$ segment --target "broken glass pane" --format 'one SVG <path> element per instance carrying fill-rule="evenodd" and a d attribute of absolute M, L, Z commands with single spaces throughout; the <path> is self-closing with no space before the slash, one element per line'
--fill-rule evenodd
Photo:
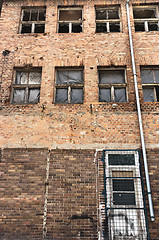
<path fill-rule="evenodd" d="M 29 84 L 40 84 L 41 82 L 41 72 L 30 72 L 29 75 Z"/>
<path fill-rule="evenodd" d="M 82 20 L 82 10 L 60 10 L 59 13 L 59 20 L 62 21 L 71 21 L 78 20 Z"/>
<path fill-rule="evenodd" d="M 29 21 L 30 19 L 30 11 L 28 10 L 24 10 L 23 13 L 23 17 L 22 21 Z"/>
<path fill-rule="evenodd" d="M 38 19 L 38 10 L 32 10 L 31 13 L 31 21 L 37 21 Z"/>
<path fill-rule="evenodd" d="M 106 33 L 107 32 L 107 28 L 106 23 L 96 23 L 96 32 L 99 33 Z"/>
<path fill-rule="evenodd" d="M 71 89 L 71 103 L 83 103 L 83 89 Z"/>
<path fill-rule="evenodd" d="M 133 11 L 134 17 L 134 19 L 139 19 L 152 18 L 156 18 L 156 9 L 137 9 Z"/>
<path fill-rule="evenodd" d="M 62 33 L 69 33 L 69 23 L 59 23 L 59 31 L 57 32 Z"/>
<path fill-rule="evenodd" d="M 120 23 L 110 23 L 110 32 L 120 32 Z"/>
<path fill-rule="evenodd" d="M 37 33 L 44 33 L 45 31 L 45 24 L 35 24 L 35 28 L 34 32 Z"/>
<path fill-rule="evenodd" d="M 27 72 L 21 72 L 17 71 L 16 74 L 16 79 L 15 84 L 27 84 L 28 74 Z"/>
<path fill-rule="evenodd" d="M 107 16 L 106 11 L 106 9 L 100 10 L 97 9 L 96 12 L 96 19 L 99 20 L 103 20 L 107 19 L 106 16 Z"/>
<path fill-rule="evenodd" d="M 108 18 L 106 19 L 119 19 L 119 13 L 117 9 L 111 9 L 113 10 L 108 10 Z"/>
<path fill-rule="evenodd" d="M 154 77 L 153 70 L 148 69 L 145 69 L 141 70 L 141 77 L 142 83 L 154 83 Z"/>
<path fill-rule="evenodd" d="M 113 203 L 116 205 L 136 205 L 135 200 L 135 193 L 113 193 Z"/>
<path fill-rule="evenodd" d="M 24 103 L 25 101 L 25 89 L 14 89 L 13 98 L 13 103 L 20 104 Z"/>
<path fill-rule="evenodd" d="M 55 102 L 58 103 L 67 103 L 68 101 L 68 89 L 58 89 L 57 87 L 56 92 L 56 97 Z"/>
<path fill-rule="evenodd" d="M 22 33 L 31 33 L 32 25 L 33 24 L 22 24 L 21 34 Z"/>
<path fill-rule="evenodd" d="M 154 88 L 143 88 L 143 90 L 144 102 L 154 102 Z"/>
<path fill-rule="evenodd" d="M 138 32 L 145 31 L 145 27 L 144 22 L 139 23 L 137 22 L 133 24 L 135 25 L 135 31 Z"/>
<path fill-rule="evenodd" d="M 29 89 L 29 97 L 28 102 L 31 103 L 38 103 L 39 102 L 40 94 L 40 89 L 39 88 L 37 89 Z"/>
<path fill-rule="evenodd" d="M 148 22 L 148 30 L 151 31 L 158 31 L 158 22 L 154 23 L 150 22 Z"/>
<path fill-rule="evenodd" d="M 78 33 L 82 32 L 82 24 L 80 23 L 72 23 L 72 33 Z"/>
<path fill-rule="evenodd" d="M 39 14 L 39 21 L 45 21 L 46 13 L 45 9 L 44 11 L 40 11 Z"/>
<path fill-rule="evenodd" d="M 126 89 L 124 88 L 115 88 L 115 102 L 126 102 Z"/>
<path fill-rule="evenodd" d="M 105 70 L 100 70 L 99 73 L 99 83 L 104 84 L 120 84 L 125 83 L 124 70 L 111 70 L 113 71 L 107 70 L 109 71 Z"/>
<path fill-rule="evenodd" d="M 101 89 L 100 87 L 99 92 L 99 102 L 110 102 L 111 101 L 111 97 L 110 92 L 111 94 L 110 89 Z"/>

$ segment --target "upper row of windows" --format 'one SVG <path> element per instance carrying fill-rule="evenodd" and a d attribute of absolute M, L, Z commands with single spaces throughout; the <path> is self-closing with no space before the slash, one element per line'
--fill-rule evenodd
<path fill-rule="evenodd" d="M 76 103 L 80 104 L 83 103 L 84 84 L 83 71 L 82 69 L 78 68 L 73 69 L 69 68 L 56 69 L 55 97 L 55 103 Z M 11 98 L 11 103 L 18 104 L 31 104 L 38 103 L 40 98 L 41 76 L 41 68 L 31 68 L 29 71 L 25 69 L 21 68 L 20 69 L 16 69 L 13 84 Z M 98 72 L 99 78 L 98 89 L 99 87 L 99 102 L 127 102 L 127 87 L 125 69 L 122 68 L 112 69 L 99 68 Z M 144 101 L 149 102 L 159 102 L 159 69 L 141 69 L 141 76 L 143 91 Z"/>
<path fill-rule="evenodd" d="M 96 18 L 96 32 L 99 33 L 117 32 L 121 32 L 122 28 L 121 23 L 121 13 L 120 9 L 117 5 L 116 7 L 103 7 L 95 8 Z M 58 33 L 79 33 L 83 32 L 83 23 L 84 19 L 83 18 L 82 7 L 68 7 L 63 8 L 58 8 Z M 141 6 L 139 7 L 134 7 L 133 11 L 135 31 L 139 32 L 140 31 L 159 31 L 159 6 Z M 45 33 L 45 27 L 46 7 L 35 7 L 33 8 L 26 8 L 22 9 L 22 12 L 20 28 L 20 33 Z"/>

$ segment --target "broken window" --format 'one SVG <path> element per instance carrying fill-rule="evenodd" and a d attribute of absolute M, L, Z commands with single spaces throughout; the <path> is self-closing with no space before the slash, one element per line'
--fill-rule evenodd
<path fill-rule="evenodd" d="M 15 76 L 15 78 L 13 84 L 12 94 L 11 103 L 18 104 L 35 104 L 39 102 L 40 97 L 40 93 L 41 75 L 41 68 L 33 68 L 28 71 L 28 70 L 20 68 L 21 69 L 16 69 Z"/>
<path fill-rule="evenodd" d="M 159 69 L 147 69 L 142 68 L 141 71 L 141 76 L 143 92 L 144 100 L 146 102 L 159 102 Z"/>
<path fill-rule="evenodd" d="M 21 23 L 20 26 L 20 33 L 44 33 L 45 31 L 45 22 L 46 12 L 46 8 L 39 8 L 35 7 L 37 8 L 30 8 L 22 9 Z"/>
<path fill-rule="evenodd" d="M 81 33 L 83 30 L 83 22 L 82 9 L 78 7 L 71 7 L 67 8 L 59 8 L 58 15 L 58 32 L 61 33 Z"/>
<path fill-rule="evenodd" d="M 125 73 L 124 69 L 116 70 L 117 69 L 111 70 L 99 69 L 98 74 L 99 72 L 99 102 L 126 102 L 127 100 L 126 92 Z"/>
<path fill-rule="evenodd" d="M 145 217 L 145 206 L 143 197 L 142 184 L 141 167 L 139 159 L 139 151 L 126 151 L 104 151 L 103 158 L 102 157 L 104 172 L 104 194 L 105 204 L 102 200 L 100 203 L 101 214 L 100 212 L 101 220 L 101 239 L 107 239 L 111 240 L 118 239 L 148 239 L 147 234 L 146 224 Z"/>
<path fill-rule="evenodd" d="M 159 10 L 157 6 L 152 6 L 154 7 L 148 6 L 142 6 L 138 7 L 134 7 L 133 11 L 134 17 L 134 21 L 135 31 L 138 32 L 147 31 L 145 32 L 152 31 L 159 31 L 159 17 L 158 12 Z"/>
<path fill-rule="evenodd" d="M 119 7 L 110 7 L 108 8 L 96 8 L 96 32 L 99 33 L 117 32 L 120 32 L 121 30 L 120 14 Z"/>
<path fill-rule="evenodd" d="M 81 69 L 69 69 L 71 70 L 65 69 L 57 69 L 56 74 L 56 90 L 55 103 L 83 103 L 83 70 Z"/>

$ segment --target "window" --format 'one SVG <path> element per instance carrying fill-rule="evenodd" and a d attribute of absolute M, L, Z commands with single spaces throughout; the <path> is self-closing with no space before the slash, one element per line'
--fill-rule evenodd
<path fill-rule="evenodd" d="M 134 7 L 133 12 L 134 16 L 134 20 L 135 30 L 137 32 L 147 31 L 145 32 L 152 31 L 159 31 L 159 10 L 158 6 L 141 6 L 139 7 Z"/>
<path fill-rule="evenodd" d="M 15 78 L 13 83 L 12 96 L 11 103 L 16 104 L 34 104 L 39 102 L 40 94 L 41 75 L 41 68 L 33 68 L 29 70 L 30 71 L 21 68 L 20 69 L 16 69 L 15 74 Z"/>
<path fill-rule="evenodd" d="M 121 31 L 120 13 L 119 8 L 120 7 L 112 7 L 106 8 L 102 7 L 100 8 L 96 8 L 96 32 L 99 33 L 119 32 Z"/>
<path fill-rule="evenodd" d="M 159 102 L 159 69 L 146 69 L 142 68 L 141 71 L 141 76 L 143 92 L 144 100 L 146 102 Z"/>
<path fill-rule="evenodd" d="M 117 69 L 111 70 L 99 69 L 98 74 L 99 72 L 99 102 L 126 102 L 127 100 L 126 92 L 125 73 L 124 69 L 116 70 Z"/>
<path fill-rule="evenodd" d="M 83 70 L 78 69 L 70 69 L 72 70 L 64 69 L 58 69 L 56 72 L 56 94 L 55 103 L 83 103 Z"/>
<path fill-rule="evenodd" d="M 72 7 L 68 8 L 59 8 L 58 17 L 58 32 L 61 33 L 81 33 L 83 30 L 83 25 L 82 8 L 80 7 Z"/>
<path fill-rule="evenodd" d="M 21 23 L 20 26 L 20 33 L 44 33 L 45 31 L 45 24 L 46 8 L 39 8 L 35 7 L 37 8 L 30 8 L 22 9 Z"/>
<path fill-rule="evenodd" d="M 104 151 L 103 168 L 104 166 L 104 182 L 105 188 L 104 192 L 105 196 L 105 207 L 101 207 L 99 208 L 104 209 L 102 218 L 104 223 L 103 231 L 101 239 L 117 240 L 126 239 L 147 239 L 147 233 L 145 217 L 145 207 L 143 199 L 142 186 L 142 178 L 140 172 L 140 168 L 139 155 L 138 151 Z M 103 205 L 102 201 L 99 205 Z"/>

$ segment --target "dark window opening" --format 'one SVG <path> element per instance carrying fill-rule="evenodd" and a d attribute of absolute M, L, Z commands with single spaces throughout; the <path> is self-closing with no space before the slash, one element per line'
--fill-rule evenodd
<path fill-rule="evenodd" d="M 106 23 L 97 23 L 96 26 L 96 32 L 98 33 L 102 32 L 100 33 L 106 33 L 107 31 Z"/>
<path fill-rule="evenodd" d="M 133 10 L 134 18 L 135 19 L 140 19 L 143 18 L 141 19 L 150 18 L 156 18 L 156 9 L 135 9 L 137 10 Z"/>
<path fill-rule="evenodd" d="M 45 25 L 43 24 L 35 24 L 35 31 L 33 32 L 38 33 L 44 33 L 45 29 Z"/>
<path fill-rule="evenodd" d="M 32 25 L 30 24 L 22 24 L 21 34 L 22 33 L 31 33 Z"/>
<path fill-rule="evenodd" d="M 59 24 L 59 33 L 69 33 L 69 24 L 66 23 L 62 24 L 63 23 Z"/>
<path fill-rule="evenodd" d="M 136 32 L 140 32 L 145 31 L 145 26 L 144 22 L 138 23 L 136 21 L 135 26 L 135 30 Z"/>
<path fill-rule="evenodd" d="M 79 22 L 79 24 L 72 24 L 72 32 L 74 33 L 78 33 L 82 32 L 82 26 Z"/>
<path fill-rule="evenodd" d="M 158 23 L 153 23 L 149 22 L 148 25 L 149 32 L 150 31 L 158 31 Z"/>
<path fill-rule="evenodd" d="M 120 23 L 110 23 L 110 32 L 120 32 Z"/>

